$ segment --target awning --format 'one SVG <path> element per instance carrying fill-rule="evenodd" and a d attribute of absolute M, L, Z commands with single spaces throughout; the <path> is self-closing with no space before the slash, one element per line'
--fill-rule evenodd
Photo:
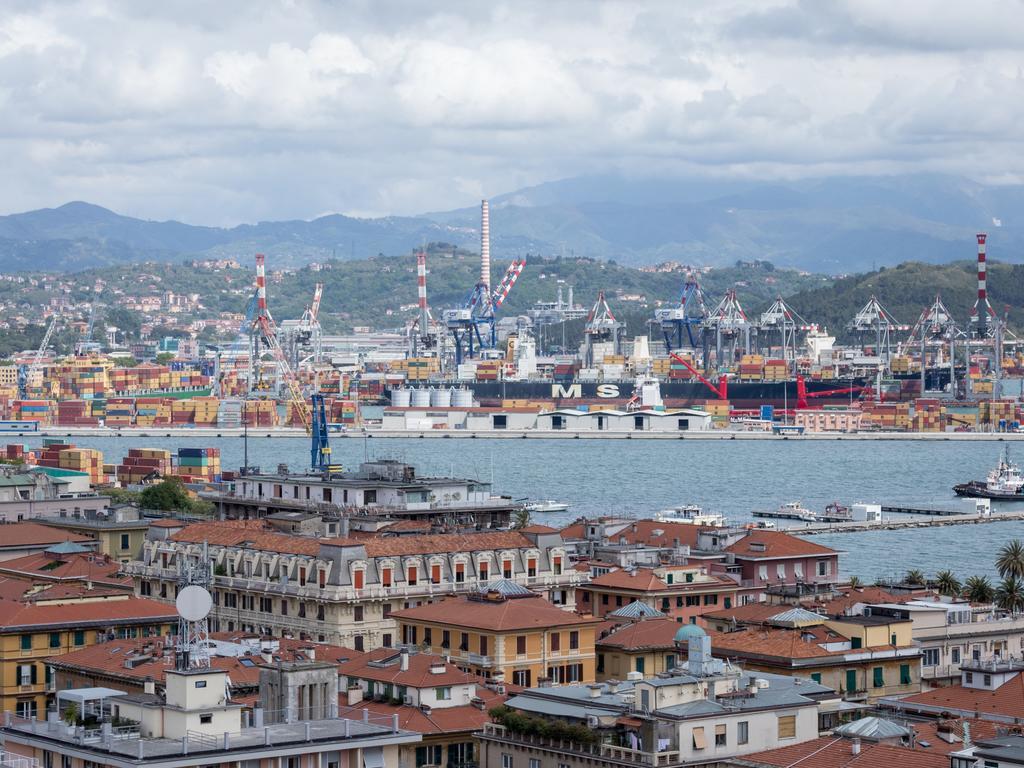
<path fill-rule="evenodd" d="M 692 731 L 693 739 L 693 744 L 695 749 L 705 749 L 707 746 L 703 727 L 694 727 Z"/>
<path fill-rule="evenodd" d="M 123 691 L 104 687 L 91 687 L 89 688 L 68 689 L 58 691 L 56 697 L 58 701 L 62 700 L 75 702 L 81 706 L 87 702 L 100 701 L 110 698 L 124 696 L 127 694 Z"/>
<path fill-rule="evenodd" d="M 621 716 L 616 721 L 617 724 L 622 726 L 639 728 L 643 725 L 643 721 L 639 718 L 627 716 Z"/>
<path fill-rule="evenodd" d="M 384 768 L 384 764 L 383 747 L 379 747 L 364 748 L 362 751 L 362 756 L 363 768 Z"/>

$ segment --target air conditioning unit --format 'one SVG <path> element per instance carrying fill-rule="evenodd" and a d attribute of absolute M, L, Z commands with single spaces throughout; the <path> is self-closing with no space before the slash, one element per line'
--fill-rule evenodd
<path fill-rule="evenodd" d="M 587 728 L 597 728 L 599 725 L 599 718 L 595 715 L 587 715 Z"/>
<path fill-rule="evenodd" d="M 412 705 L 413 703 L 413 697 L 410 695 L 406 694 L 403 698 L 403 704 L 406 705 Z"/>

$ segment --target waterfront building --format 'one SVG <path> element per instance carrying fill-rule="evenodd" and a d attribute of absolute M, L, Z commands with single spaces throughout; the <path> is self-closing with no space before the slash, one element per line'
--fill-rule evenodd
<path fill-rule="evenodd" d="M 445 655 L 462 669 L 484 678 L 527 687 L 544 682 L 555 684 L 594 682 L 595 676 L 595 635 L 600 619 L 582 616 L 557 606 L 521 585 L 508 580 L 498 580 L 480 588 L 479 592 L 395 612 L 402 642 L 409 645 L 418 645 L 426 651 Z"/>
<path fill-rule="evenodd" d="M 637 432 L 680 433 L 694 431 L 709 431 L 712 427 L 712 415 L 705 411 L 689 409 L 656 410 L 648 409 L 634 411 L 557 409 L 538 413 L 536 417 L 536 428 L 540 430 L 576 432 Z"/>
<path fill-rule="evenodd" d="M 110 688 L 88 688 L 57 691 L 57 709 L 47 717 L 27 719 L 7 711 L 1 731 L 8 754 L 45 768 L 59 763 L 65 768 L 185 768 L 275 765 L 311 768 L 399 768 L 399 747 L 420 740 L 420 735 L 400 730 L 391 718 L 379 718 L 352 711 L 339 714 L 336 700 L 318 698 L 316 690 L 302 682 L 322 671 L 314 667 L 283 665 L 261 670 L 265 679 L 260 687 L 267 695 L 280 693 L 286 708 L 281 712 L 255 707 L 252 718 L 244 718 L 241 705 L 224 699 L 228 676 L 223 670 L 206 668 L 167 670 L 165 695 L 133 694 Z"/>
<path fill-rule="evenodd" d="M 98 495 L 91 489 L 89 473 L 45 467 L 18 467 L 0 465 L 0 522 L 11 523 L 42 517 L 58 515 L 95 513 L 108 509 L 110 498 Z"/>
<path fill-rule="evenodd" d="M 123 567 L 135 580 L 137 594 L 170 601 L 174 599 L 180 561 L 200 556 L 205 542 L 213 567 L 211 628 L 215 631 L 239 631 L 333 643 L 362 651 L 398 643 L 394 612 L 447 596 L 469 593 L 499 577 L 545 595 L 553 604 L 570 609 L 575 606 L 575 592 L 586 576 L 569 567 L 566 550 L 558 533 L 499 531 L 481 533 L 360 538 L 312 538 L 268 531 L 259 520 L 152 527 L 139 559 Z"/>
<path fill-rule="evenodd" d="M 961 665 L 960 683 L 902 697 L 887 697 L 879 701 L 879 705 L 907 716 L 944 717 L 951 716 L 972 717 L 992 722 L 1018 726 L 1024 719 L 1024 662 L 1018 659 L 983 661 L 967 660 Z"/>
<path fill-rule="evenodd" d="M 499 716 L 481 732 L 481 768 L 531 765 L 535 768 L 619 768 L 623 765 L 675 766 L 718 763 L 726 759 L 818 738 L 822 726 L 820 715 L 823 710 L 835 711 L 840 702 L 834 691 L 810 681 L 770 674 L 753 674 L 711 657 L 708 635 L 695 625 L 676 626 L 680 652 L 686 660 L 675 673 L 646 680 L 636 678 L 585 685 L 531 688 L 517 693 L 506 704 L 513 717 Z M 551 735 L 539 736 L 537 723 L 546 723 Z"/>
<path fill-rule="evenodd" d="M 399 728 L 422 734 L 422 742 L 402 745 L 399 757 L 400 764 L 407 767 L 442 766 L 449 768 L 477 768 L 477 744 L 474 734 L 490 722 L 489 710 L 503 703 L 507 697 L 502 686 L 492 684 L 485 686 L 479 677 L 463 671 L 442 656 L 419 653 L 414 649 L 378 649 L 339 665 L 342 704 L 382 717 L 397 717 Z"/>
<path fill-rule="evenodd" d="M 0 562 L 0 574 L 21 578 L 37 583 L 79 584 L 84 587 L 96 586 L 131 594 L 133 590 L 132 578 L 120 574 L 121 565 L 106 555 L 86 548 L 79 543 L 63 542 L 49 547 L 42 552 Z M 94 545 L 95 541 L 87 540 L 88 545 Z"/>

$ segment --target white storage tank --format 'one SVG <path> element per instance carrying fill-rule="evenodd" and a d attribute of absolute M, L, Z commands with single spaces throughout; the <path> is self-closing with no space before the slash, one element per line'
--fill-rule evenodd
<path fill-rule="evenodd" d="M 473 394 L 472 390 L 465 388 L 458 388 L 451 391 L 450 403 L 452 407 L 459 408 L 468 408 L 473 407 Z"/>
<path fill-rule="evenodd" d="M 395 388 L 391 390 L 391 402 L 392 406 L 397 407 L 406 408 L 410 406 L 411 402 L 411 394 L 409 389 L 402 387 L 404 388 Z"/>
<path fill-rule="evenodd" d="M 425 408 L 431 406 L 431 390 L 427 388 L 416 388 L 411 391 L 411 406 Z"/>
<path fill-rule="evenodd" d="M 430 402 L 431 407 L 447 408 L 451 406 L 452 395 L 450 389 L 438 388 L 440 389 L 431 389 Z"/>

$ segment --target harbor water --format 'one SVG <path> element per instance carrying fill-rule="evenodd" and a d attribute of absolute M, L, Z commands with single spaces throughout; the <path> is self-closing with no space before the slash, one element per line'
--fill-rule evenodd
<path fill-rule="evenodd" d="M 492 480 L 496 491 L 516 498 L 551 499 L 571 504 L 567 512 L 536 515 L 534 521 L 557 526 L 581 516 L 612 515 L 647 517 L 673 506 L 696 503 L 707 511 L 724 513 L 731 522 L 749 522 L 753 510 L 772 510 L 786 502 L 800 500 L 811 510 L 822 511 L 829 502 L 898 504 L 974 511 L 973 502 L 957 499 L 950 490 L 954 483 L 983 477 L 998 460 L 1001 442 L 837 441 L 762 441 L 486 440 L 367 439 L 335 440 L 332 444 L 335 461 L 354 469 L 363 459 L 392 458 L 415 464 L 420 475 L 454 474 Z M 842 571 L 866 581 L 897 576 L 914 567 L 930 574 L 947 567 L 962 578 L 976 574 L 994 575 L 995 552 L 1007 539 L 1024 538 L 1024 521 L 819 535 L 812 540 L 842 550 Z M 68 439 L 81 446 L 101 449 L 108 463 L 117 461 L 132 447 L 221 447 L 224 469 L 241 466 L 245 450 L 242 438 L 179 438 L 77 437 Z M 248 441 L 249 463 L 273 473 L 281 462 L 298 471 L 310 463 L 307 441 L 251 436 Z M 18 440 L 35 448 L 41 438 Z M 1024 509 L 1024 502 L 1008 507 Z"/>

